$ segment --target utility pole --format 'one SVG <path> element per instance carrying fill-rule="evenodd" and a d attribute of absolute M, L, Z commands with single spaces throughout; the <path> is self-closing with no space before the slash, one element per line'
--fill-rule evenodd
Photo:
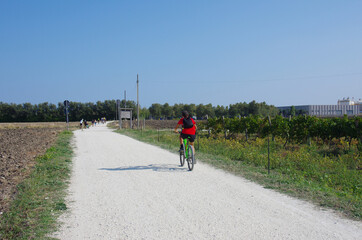
<path fill-rule="evenodd" d="M 64 101 L 65 111 L 66 117 L 67 129 L 69 132 L 69 115 L 68 117 L 69 113 L 69 101 L 67 100 Z"/>
<path fill-rule="evenodd" d="M 125 107 L 126 109 L 126 91 L 125 89 L 124 93 Z"/>
<path fill-rule="evenodd" d="M 120 112 L 121 102 L 118 98 L 116 105 L 117 103 L 117 109 L 118 117 L 119 125 L 119 129 L 123 128 L 122 127 L 121 110 Z"/>
<path fill-rule="evenodd" d="M 117 102 L 116 100 L 115 106 L 116 110 L 115 111 L 115 120 L 117 120 L 118 109 Z"/>
<path fill-rule="evenodd" d="M 137 129 L 139 129 L 139 120 L 140 122 L 139 113 L 139 84 L 138 73 L 137 75 Z"/>

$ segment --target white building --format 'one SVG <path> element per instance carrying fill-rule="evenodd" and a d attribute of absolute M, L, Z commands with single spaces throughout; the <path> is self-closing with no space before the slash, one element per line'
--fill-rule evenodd
<path fill-rule="evenodd" d="M 353 98 L 352 99 L 348 98 L 344 98 L 338 101 L 337 105 L 309 105 L 295 106 L 296 114 L 306 114 L 311 116 L 326 117 L 337 117 L 345 115 L 349 116 L 353 116 L 362 115 L 362 101 L 360 98 L 358 101 Z M 285 107 L 277 107 L 282 111 L 284 115 L 289 115 L 290 113 L 291 106 L 287 106 Z"/>
<path fill-rule="evenodd" d="M 338 105 L 362 105 L 362 99 L 356 100 L 354 98 L 350 99 L 349 96 L 346 100 L 346 98 L 341 99 L 343 100 L 338 100 Z"/>

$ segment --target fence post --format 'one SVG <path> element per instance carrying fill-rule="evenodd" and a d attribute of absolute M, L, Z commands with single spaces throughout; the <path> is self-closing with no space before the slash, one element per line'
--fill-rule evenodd
<path fill-rule="evenodd" d="M 159 128 L 157 128 L 158 139 L 158 143 L 160 139 L 159 134 Z"/>
<path fill-rule="evenodd" d="M 271 127 L 272 125 L 270 116 L 268 115 L 269 126 Z M 273 133 L 272 135 L 272 141 L 274 142 L 275 141 L 275 137 Z"/>
<path fill-rule="evenodd" d="M 268 174 L 270 174 L 270 142 L 269 137 L 270 139 L 270 132 L 268 135 Z M 269 115 L 268 114 L 268 119 L 269 125 L 271 128 L 271 120 Z"/>

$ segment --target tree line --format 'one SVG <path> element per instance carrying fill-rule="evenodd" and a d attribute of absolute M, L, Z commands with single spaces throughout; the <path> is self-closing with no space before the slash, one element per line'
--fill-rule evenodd
<path fill-rule="evenodd" d="M 190 115 L 199 119 L 211 118 L 224 116 L 231 117 L 256 115 L 265 116 L 275 116 L 279 114 L 279 110 L 272 105 L 268 105 L 264 102 L 260 103 L 253 101 L 249 103 L 238 103 L 227 106 L 212 106 L 212 104 L 178 104 L 170 105 L 167 103 L 163 104 L 155 103 L 148 108 L 140 108 L 140 118 L 151 119 L 168 119 L 179 118 L 183 110 L 189 111 Z M 38 104 L 25 103 L 23 104 L 6 103 L 0 102 L 0 122 L 42 122 L 65 121 L 65 108 L 63 103 L 54 104 L 46 102 Z M 69 121 L 78 121 L 82 119 L 92 120 L 104 117 L 108 119 L 117 119 L 116 112 L 116 100 L 105 100 L 94 103 L 90 102 L 85 103 L 77 102 L 69 102 Z M 137 106 L 135 102 L 122 100 L 120 106 L 122 107 L 133 108 L 133 118 L 137 118 Z"/>
<path fill-rule="evenodd" d="M 37 104 L 23 103 L 25 104 L 11 104 L 0 102 L 0 122 L 42 122 L 65 121 L 65 108 L 63 103 L 59 103 L 56 105 L 48 102 Z M 95 103 L 90 103 L 70 102 L 68 110 L 69 110 L 69 121 L 78 121 L 81 119 L 85 119 L 89 120 L 94 119 L 105 117 L 108 119 L 115 119 L 116 100 L 107 100 L 103 102 L 99 101 Z"/>
<path fill-rule="evenodd" d="M 171 106 L 167 103 L 162 105 L 157 103 L 151 105 L 149 109 L 149 114 L 154 118 L 179 118 L 183 110 L 189 111 L 190 115 L 198 119 L 212 118 L 217 117 L 231 117 L 256 115 L 265 116 L 275 116 L 279 114 L 279 109 L 272 105 L 268 105 L 264 102 L 260 103 L 253 101 L 249 103 L 244 102 L 242 103 L 231 104 L 228 106 L 212 106 L 212 104 L 198 104 L 200 105 L 192 104 L 176 104 Z"/>

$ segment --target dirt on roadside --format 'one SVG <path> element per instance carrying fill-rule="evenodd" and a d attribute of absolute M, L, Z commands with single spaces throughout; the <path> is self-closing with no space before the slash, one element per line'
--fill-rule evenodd
<path fill-rule="evenodd" d="M 48 148 L 50 148 L 54 143 L 61 129 L 57 128 L 48 128 L 22 128 L 0 129 L 0 215 L 8 209 L 10 203 L 14 198 L 17 192 L 16 186 L 26 178 L 31 172 L 31 170 L 35 164 L 36 157 L 44 154 Z"/>

